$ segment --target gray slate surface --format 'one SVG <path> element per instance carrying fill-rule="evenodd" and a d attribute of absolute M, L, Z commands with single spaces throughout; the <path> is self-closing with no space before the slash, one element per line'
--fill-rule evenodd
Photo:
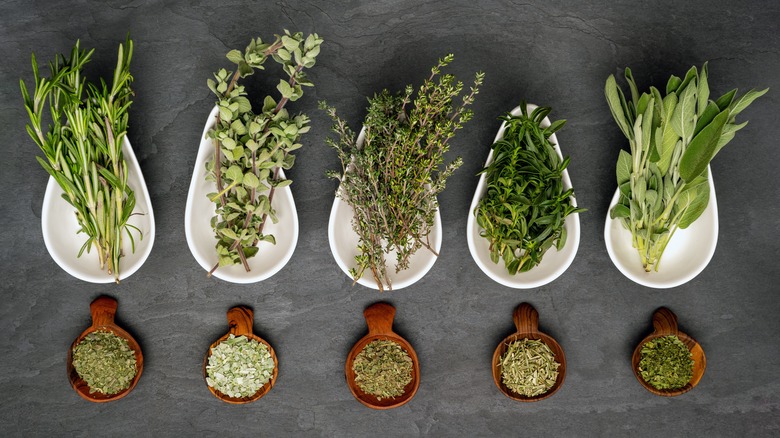
<path fill-rule="evenodd" d="M 444 436 L 531 435 L 570 436 L 776 435 L 780 433 L 779 269 L 780 177 L 777 171 L 780 103 L 780 6 L 775 2 L 620 2 L 337 2 L 207 2 L 35 1 L 13 0 L 0 3 L 0 131 L 3 135 L 0 169 L 0 256 L 3 282 L 0 288 L 0 434 L 7 436 L 172 436 L 179 435 L 280 436 L 427 435 Z M 188 250 L 182 225 L 186 196 L 202 126 L 214 100 L 204 83 L 213 70 L 229 66 L 223 55 L 257 35 L 268 38 L 284 29 L 318 32 L 326 41 L 311 78 L 317 87 L 291 108 L 308 113 L 314 121 L 291 175 L 302 233 L 293 259 L 278 275 L 257 285 L 242 286 L 207 278 Z M 457 54 L 451 70 L 466 81 L 478 68 L 487 72 L 485 85 L 475 104 L 476 117 L 455 139 L 452 150 L 466 161 L 440 198 L 445 229 L 442 255 L 428 275 L 413 287 L 384 295 L 350 284 L 330 255 L 326 230 L 335 185 L 323 172 L 337 166 L 337 156 L 322 143 L 329 124 L 315 103 L 326 98 L 357 128 L 363 116 L 366 95 L 420 81 L 437 58 L 448 52 Z M 138 273 L 118 286 L 86 284 L 67 275 L 46 253 L 39 226 L 46 175 L 33 159 L 38 150 L 27 135 L 17 79 L 32 77 L 28 56 L 33 49 L 42 61 L 69 50 L 78 37 L 85 47 L 96 47 L 91 76 L 111 73 L 116 47 L 129 30 L 137 45 L 133 65 L 137 97 L 132 108 L 130 135 L 152 196 L 159 232 L 150 258 Z M 709 267 L 689 284 L 661 292 L 642 287 L 623 277 L 607 257 L 602 232 L 608 203 L 615 187 L 613 164 L 624 141 L 603 99 L 604 78 L 630 65 L 641 87 L 665 84 L 667 77 L 710 60 L 711 87 L 717 96 L 736 86 L 774 88 L 744 114 L 750 123 L 712 165 L 722 224 L 717 250 Z M 578 256 L 563 277 L 535 291 L 514 291 L 490 281 L 473 262 L 465 240 L 466 214 L 480 167 L 498 126 L 497 117 L 523 100 L 554 107 L 553 117 L 570 120 L 558 138 L 572 159 L 570 170 L 580 204 L 591 209 L 581 216 L 583 232 Z M 421 360 L 422 382 L 417 397 L 406 406 L 387 412 L 372 412 L 354 400 L 344 382 L 343 363 L 352 344 L 365 333 L 361 310 L 381 298 L 398 306 L 396 329 L 414 344 Z M 120 402 L 98 405 L 81 400 L 69 386 L 65 373 L 66 347 L 89 323 L 88 303 L 102 293 L 119 298 L 120 321 L 143 345 L 146 369 L 136 390 Z M 225 331 L 225 311 L 236 303 L 254 306 L 256 330 L 276 347 L 281 364 L 278 384 L 263 400 L 247 406 L 230 406 L 212 398 L 201 377 L 201 362 L 208 344 Z M 552 398 L 536 404 L 517 404 L 502 396 L 491 381 L 490 356 L 497 343 L 512 331 L 511 310 L 522 301 L 532 302 L 540 311 L 542 328 L 558 339 L 566 351 L 569 369 L 564 387 Z M 683 329 L 703 343 L 709 369 L 697 389 L 674 400 L 652 396 L 635 381 L 628 358 L 636 343 L 648 332 L 651 312 L 664 304 L 679 314 Z M 258 97 L 278 81 L 273 75 L 252 77 L 251 88 Z"/>

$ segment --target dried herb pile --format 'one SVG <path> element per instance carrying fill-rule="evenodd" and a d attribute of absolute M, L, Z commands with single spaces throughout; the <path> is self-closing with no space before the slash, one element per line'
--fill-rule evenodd
<path fill-rule="evenodd" d="M 670 389 L 680 389 L 689 383 L 693 375 L 693 367 L 694 363 L 691 352 L 683 342 L 675 335 L 668 335 L 651 340 L 643 345 L 641 351 L 641 358 L 638 367 L 642 378 L 649 384 L 659 390 Z"/>
<path fill-rule="evenodd" d="M 72 350 L 72 364 L 78 374 L 88 385 L 91 393 L 97 392 L 108 395 L 119 393 L 129 387 L 137 372 L 135 354 L 128 344 L 127 340 L 108 331 L 96 331 L 89 334 L 77 345 Z"/>
<path fill-rule="evenodd" d="M 267 346 L 255 340 L 242 335 L 237 337 L 231 334 L 228 338 L 221 342 L 215 347 L 211 351 L 206 368 L 207 372 L 207 384 L 211 387 L 230 397 L 237 398 L 247 397 L 253 395 L 272 379 L 275 363 Z"/>
<path fill-rule="evenodd" d="M 394 398 L 404 394 L 404 389 L 412 380 L 413 363 L 411 358 L 405 350 L 396 342 L 388 340 L 376 340 L 367 344 L 355 358 L 352 368 L 355 373 L 355 381 L 361 390 L 368 394 L 375 395 L 379 401 L 385 398 Z"/>
<path fill-rule="evenodd" d="M 545 393 L 551 389 L 557 380 L 559 363 L 555 361 L 555 356 L 548 346 L 540 340 L 531 340 L 526 338 L 509 343 L 506 351 L 501 357 L 499 363 L 501 371 L 502 382 L 512 391 L 520 395 L 531 397 L 537 396 Z"/>
<path fill-rule="evenodd" d="M 538 107 L 529 114 L 523 101 L 521 114 L 517 116 L 509 114 L 502 117 L 506 127 L 503 138 L 492 145 L 493 161 L 479 173 L 486 173 L 487 189 L 474 213 L 480 228 L 480 235 L 490 242 L 490 257 L 495 264 L 502 260 L 508 272 L 513 275 L 528 271 L 540 263 L 545 252 L 554 245 L 559 251 L 566 244 L 567 234 L 564 222 L 567 215 L 586 210 L 572 205 L 573 189 L 563 190 L 562 174 L 571 160 L 568 156 L 561 160 L 548 137 L 565 125 L 565 120 L 554 121 L 548 128 L 541 128 L 542 121 L 551 112 L 551 108 Z"/>

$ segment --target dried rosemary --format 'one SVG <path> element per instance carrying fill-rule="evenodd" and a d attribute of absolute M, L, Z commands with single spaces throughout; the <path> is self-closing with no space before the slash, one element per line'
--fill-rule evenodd
<path fill-rule="evenodd" d="M 367 344 L 355 358 L 352 368 L 355 373 L 355 381 L 361 390 L 368 394 L 375 395 L 379 401 L 385 398 L 394 398 L 404 394 L 404 388 L 411 382 L 413 364 L 411 358 L 398 342 L 387 340 L 376 340 Z"/>
<path fill-rule="evenodd" d="M 89 334 L 77 345 L 73 348 L 72 357 L 72 364 L 78 374 L 88 385 L 91 393 L 97 392 L 108 395 L 116 394 L 128 388 L 137 372 L 135 354 L 129 346 L 127 340 L 108 331 L 96 331 Z"/>
<path fill-rule="evenodd" d="M 242 335 L 237 337 L 231 334 L 228 338 L 212 348 L 207 367 L 207 384 L 211 387 L 230 397 L 239 398 L 253 395 L 272 379 L 275 363 L 267 346 L 255 340 Z"/>
<path fill-rule="evenodd" d="M 643 380 L 658 390 L 668 389 L 680 389 L 689 383 L 693 375 L 693 365 L 692 354 L 685 344 L 675 335 L 669 335 L 650 340 L 642 346 L 640 363 L 638 368 Z"/>
<path fill-rule="evenodd" d="M 543 394 L 550 390 L 557 380 L 559 363 L 555 361 L 555 356 L 548 346 L 540 340 L 530 340 L 526 338 L 508 344 L 506 352 L 501 356 L 499 364 L 501 368 L 502 382 L 512 391 L 523 396 L 532 397 Z"/>

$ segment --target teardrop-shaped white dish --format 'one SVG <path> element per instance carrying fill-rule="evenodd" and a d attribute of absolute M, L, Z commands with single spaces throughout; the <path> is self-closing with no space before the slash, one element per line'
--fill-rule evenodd
<path fill-rule="evenodd" d="M 639 284 L 648 287 L 662 289 L 676 287 L 689 281 L 703 271 L 713 256 L 717 244 L 719 227 L 715 189 L 711 170 L 708 165 L 710 196 L 709 202 L 701 216 L 686 229 L 678 229 L 669 242 L 662 256 L 658 271 L 645 272 L 638 252 L 632 245 L 632 236 L 630 231 L 625 229 L 619 220 L 612 220 L 609 213 L 619 200 L 619 188 L 615 192 L 607 212 L 604 233 L 605 242 L 609 256 L 615 265 L 626 277 Z"/>
<path fill-rule="evenodd" d="M 580 230 L 579 213 L 574 213 L 566 217 L 565 222 L 567 237 L 564 247 L 559 251 L 551 247 L 544 255 L 540 264 L 526 272 L 519 272 L 514 275 L 509 274 L 502 260 L 497 263 L 493 263 L 490 258 L 489 241 L 480 235 L 480 228 L 474 213 L 487 189 L 486 182 L 486 174 L 483 173 L 480 177 L 468 214 L 467 225 L 467 240 L 470 252 L 476 263 L 485 274 L 496 282 L 508 287 L 520 289 L 527 289 L 539 287 L 551 282 L 560 276 L 571 264 L 578 250 L 580 238 Z M 567 170 L 563 170 L 562 179 L 564 191 L 573 187 Z M 550 140 L 559 157 L 563 158 L 556 135 L 552 133 Z M 506 128 L 506 123 L 502 123 L 495 138 L 494 143 L 502 139 Z M 492 146 L 484 167 L 488 166 L 493 160 L 493 151 Z M 538 105 L 527 104 L 527 111 L 529 115 Z M 522 114 L 519 106 L 510 112 L 515 116 Z M 540 126 L 545 127 L 550 126 L 550 120 L 546 117 Z M 572 196 L 571 203 L 576 206 L 576 199 Z"/>
<path fill-rule="evenodd" d="M 263 230 L 264 234 L 273 234 L 276 240 L 276 245 L 265 241 L 258 244 L 259 252 L 253 257 L 247 259 L 251 270 L 247 272 L 242 264 L 220 267 L 214 272 L 213 276 L 232 283 L 255 283 L 271 277 L 283 268 L 291 258 L 297 244 L 299 229 L 297 213 L 290 186 L 276 189 L 272 203 L 279 220 L 275 225 L 269 218 Z M 216 192 L 215 183 L 206 180 L 206 162 L 214 156 L 215 150 L 214 142 L 207 137 L 207 133 L 215 124 L 218 111 L 216 105 L 209 115 L 203 131 L 188 194 L 185 212 L 185 232 L 188 245 L 194 257 L 201 267 L 208 272 L 218 263 L 216 248 L 217 239 L 210 224 L 211 219 L 215 214 L 215 204 L 208 199 L 207 194 Z M 280 177 L 285 178 L 284 171 L 280 169 Z"/>
<path fill-rule="evenodd" d="M 359 253 L 358 247 L 359 239 L 352 227 L 354 214 L 352 207 L 336 195 L 333 203 L 329 219 L 328 233 L 330 248 L 338 265 L 347 276 L 352 278 L 349 271 L 355 264 L 355 258 Z M 388 264 L 387 271 L 393 290 L 401 289 L 409 286 L 420 280 L 433 266 L 438 257 L 425 247 L 418 250 L 410 259 L 409 268 L 399 272 L 395 272 L 396 251 L 391 251 L 385 255 Z M 442 241 L 442 226 L 440 210 L 437 210 L 433 226 L 429 235 L 431 247 L 440 253 Z M 378 286 L 370 272 L 367 272 L 356 282 L 361 285 L 378 290 Z M 365 138 L 365 128 L 363 128 L 357 137 L 357 144 L 361 145 Z"/>
<path fill-rule="evenodd" d="M 100 269 L 97 253 L 92 247 L 89 253 L 85 251 L 80 258 L 76 256 L 86 239 L 85 234 L 76 234 L 80 229 L 72 206 L 61 197 L 63 191 L 54 179 L 50 176 L 45 193 L 41 218 L 43 237 L 46 248 L 56 263 L 69 274 L 81 280 L 93 283 L 114 283 L 114 275 Z M 128 167 L 128 185 L 134 191 L 136 202 L 134 213 L 127 222 L 139 228 L 143 238 L 134 230 L 130 229 L 135 241 L 135 249 L 134 253 L 126 234 L 123 240 L 123 250 L 125 255 L 120 259 L 120 280 L 124 280 L 137 271 L 149 256 L 155 239 L 155 224 L 153 211 L 147 187 L 137 160 L 127 136 L 125 135 L 122 146 L 122 152 Z"/>

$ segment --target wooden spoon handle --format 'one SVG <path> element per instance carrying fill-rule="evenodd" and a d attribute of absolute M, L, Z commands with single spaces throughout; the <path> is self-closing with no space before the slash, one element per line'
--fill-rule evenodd
<path fill-rule="evenodd" d="M 387 303 L 381 302 L 372 305 L 365 309 L 364 314 L 369 331 L 369 335 L 387 334 L 391 334 L 394 317 L 396 310 L 393 306 Z"/>
<path fill-rule="evenodd" d="M 528 303 L 521 303 L 515 310 L 513 317 L 515 325 L 519 333 L 525 333 L 534 334 L 538 333 L 538 321 L 539 317 L 538 313 L 534 307 Z"/>
<path fill-rule="evenodd" d="M 252 334 L 253 318 L 253 310 L 245 306 L 237 306 L 228 310 L 227 315 L 229 329 L 229 333 L 238 336 Z"/>
<path fill-rule="evenodd" d="M 90 304 L 90 310 L 92 318 L 92 326 L 95 327 L 110 325 L 114 325 L 114 320 L 118 305 L 117 301 L 113 298 L 106 296 L 100 296 Z"/>
<path fill-rule="evenodd" d="M 654 329 L 654 333 L 661 335 L 678 335 L 678 323 L 676 315 L 672 311 L 664 307 L 662 307 L 655 311 L 652 318 L 652 322 Z"/>

